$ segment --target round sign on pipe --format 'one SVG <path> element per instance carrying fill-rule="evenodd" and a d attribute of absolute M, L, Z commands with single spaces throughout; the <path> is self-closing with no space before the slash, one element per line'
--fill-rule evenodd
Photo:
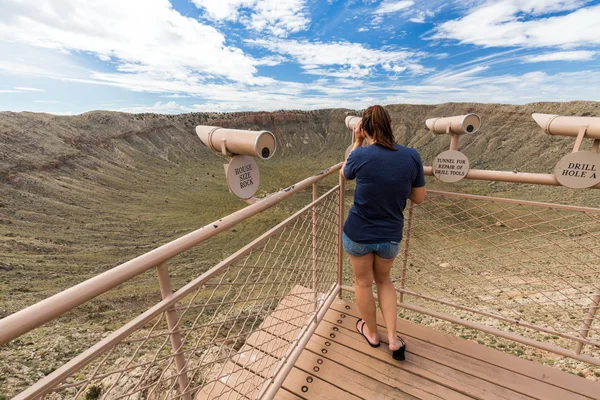
<path fill-rule="evenodd" d="M 441 153 L 433 160 L 433 173 L 436 178 L 443 182 L 450 183 L 458 182 L 465 177 L 470 167 L 468 158 L 461 152 L 453 150 L 449 150 Z"/>
<path fill-rule="evenodd" d="M 600 154 L 589 151 L 579 151 L 567 155 L 558 162 L 554 170 L 554 174 L 560 184 L 573 189 L 582 189 L 594 186 L 600 182 Z"/>
<path fill-rule="evenodd" d="M 259 183 L 259 172 L 258 167 L 253 157 L 242 155 L 231 157 L 230 163 L 226 167 L 226 176 L 229 189 L 233 194 L 242 199 L 249 199 L 255 194 L 258 189 Z"/>

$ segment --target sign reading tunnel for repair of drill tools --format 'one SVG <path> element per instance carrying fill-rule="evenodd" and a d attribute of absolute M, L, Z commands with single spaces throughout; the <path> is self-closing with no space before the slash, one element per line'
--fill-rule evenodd
<path fill-rule="evenodd" d="M 467 157 L 461 152 L 452 150 L 448 150 L 438 155 L 433 161 L 433 173 L 436 178 L 443 182 L 452 183 L 459 181 L 465 177 L 469 169 L 469 162 Z"/>
<path fill-rule="evenodd" d="M 259 183 L 259 172 L 258 167 L 253 157 L 243 155 L 239 155 L 232 158 L 230 162 L 226 167 L 226 171 L 227 181 L 230 191 L 238 197 L 242 199 L 249 199 L 255 194 L 258 189 Z"/>
<path fill-rule="evenodd" d="M 589 151 L 579 151 L 574 153 L 569 154 L 561 159 L 556 166 L 554 172 L 558 182 L 563 186 L 575 189 L 579 189 L 588 188 L 600 183 L 600 154 Z"/>

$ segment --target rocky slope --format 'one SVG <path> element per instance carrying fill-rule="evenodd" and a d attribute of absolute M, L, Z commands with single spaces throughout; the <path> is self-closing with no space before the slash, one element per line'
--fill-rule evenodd
<path fill-rule="evenodd" d="M 279 138 L 279 151 L 271 160 L 261 163 L 261 194 L 272 192 L 342 160 L 343 154 L 351 139 L 351 134 L 344 126 L 344 117 L 359 111 L 332 109 L 313 111 L 289 111 L 246 113 L 199 113 L 175 115 L 129 114 L 99 111 L 69 117 L 30 113 L 0 112 L 0 318 L 18 310 L 241 208 L 243 204 L 227 192 L 222 165 L 225 159 L 203 147 L 193 129 L 198 124 L 271 131 Z M 460 148 L 470 159 L 472 168 L 550 173 L 557 161 L 571 150 L 574 139 L 546 136 L 530 117 L 533 112 L 573 115 L 600 116 L 600 102 L 573 102 L 569 103 L 538 103 L 521 106 L 484 104 L 388 105 L 398 142 L 418 149 L 426 165 L 430 164 L 434 156 L 449 148 L 449 137 L 434 135 L 425 128 L 424 119 L 475 112 L 483 118 L 480 134 L 461 137 Z M 134 282 L 80 308 L 39 332 L 1 350 L 0 357 L 10 361 L 0 368 L 0 376 L 20 376 L 10 387 L 15 388 L 28 384 L 59 365 L 62 358 L 81 350 L 98 338 L 102 331 L 115 328 L 158 299 L 154 273 L 147 273 Z M 212 240 L 204 247 L 176 262 L 172 271 L 176 286 L 184 283 L 287 215 L 294 207 L 285 204 Z M 600 190 L 577 191 L 522 185 L 464 181 L 454 185 L 441 185 L 431 178 L 428 185 L 444 189 L 578 204 L 596 207 L 600 205 Z M 26 359 L 37 339 L 59 331 L 61 335 L 43 363 L 36 358 Z M 66 346 L 65 337 L 83 338 Z M 1 370 L 12 365 L 22 369 Z M 177 269 L 177 262 L 188 267 Z"/>

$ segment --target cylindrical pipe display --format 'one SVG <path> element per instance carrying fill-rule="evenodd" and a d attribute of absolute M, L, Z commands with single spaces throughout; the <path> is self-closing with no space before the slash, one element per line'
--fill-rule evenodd
<path fill-rule="evenodd" d="M 363 119 L 361 117 L 353 116 L 347 116 L 345 120 L 345 123 L 348 129 L 353 130 L 354 130 L 355 126 Z"/>
<path fill-rule="evenodd" d="M 225 143 L 227 152 L 237 155 L 246 155 L 260 158 L 265 160 L 271 158 L 275 152 L 276 148 L 276 142 L 275 137 L 270 131 L 257 131 L 241 130 L 199 125 L 196 128 L 196 133 L 203 143 L 216 152 L 222 152 L 222 144 Z"/>
<path fill-rule="evenodd" d="M 554 135 L 577 137 L 582 128 L 587 128 L 586 137 L 597 139 L 600 139 L 600 117 L 558 116 L 560 115 L 535 113 L 531 115 L 536 122 L 547 134 Z"/>
<path fill-rule="evenodd" d="M 427 119 L 426 122 L 427 127 L 436 134 L 475 134 L 480 129 L 481 123 L 481 118 L 475 114 L 468 114 L 464 115 L 441 118 L 435 118 Z"/>

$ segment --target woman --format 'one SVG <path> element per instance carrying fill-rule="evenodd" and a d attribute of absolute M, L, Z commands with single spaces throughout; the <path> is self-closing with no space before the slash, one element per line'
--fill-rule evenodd
<path fill-rule="evenodd" d="M 389 347 L 395 360 L 404 360 L 405 343 L 396 333 L 397 309 L 396 291 L 390 277 L 390 270 L 399 251 L 404 221 L 403 212 L 408 198 L 417 205 L 424 201 L 426 191 L 422 161 L 417 151 L 395 143 L 389 113 L 382 107 L 377 105 L 366 109 L 361 122 L 354 129 L 355 141 L 352 150 L 340 172 L 345 179 L 357 179 L 353 206 L 345 223 L 342 240 L 345 250 L 349 255 L 354 274 L 356 301 L 362 318 L 358 320 L 356 328 L 372 347 L 379 347 L 380 343 L 376 323 L 376 309 L 372 288 L 373 280 L 377 287 L 380 308 L 386 325 Z M 367 142 L 369 146 L 363 147 L 363 141 Z"/>

